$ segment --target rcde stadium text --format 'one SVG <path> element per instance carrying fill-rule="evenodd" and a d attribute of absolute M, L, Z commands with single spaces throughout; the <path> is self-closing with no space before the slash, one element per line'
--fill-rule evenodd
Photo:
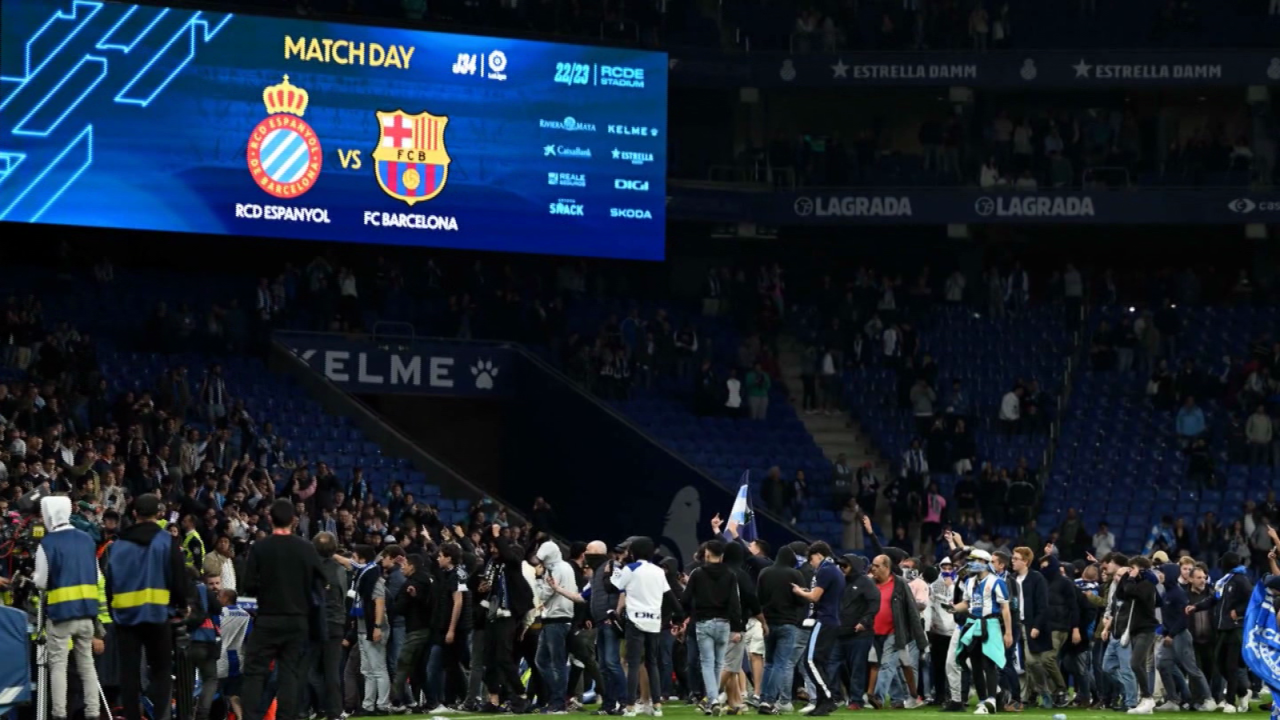
<path fill-rule="evenodd" d="M 274 221 L 303 222 L 326 224 L 331 222 L 329 217 L 328 210 L 324 208 L 298 208 L 286 206 L 237 203 L 235 207 L 235 217 L 239 219 L 252 219 Z"/>

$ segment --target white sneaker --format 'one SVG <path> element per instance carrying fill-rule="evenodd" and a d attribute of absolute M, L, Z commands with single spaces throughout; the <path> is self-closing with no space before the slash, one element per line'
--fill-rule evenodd
<path fill-rule="evenodd" d="M 812 703 L 809 703 L 799 711 L 799 715 L 808 715 L 816 709 L 816 704 Z"/>
<path fill-rule="evenodd" d="M 1154 699 L 1150 698 L 1144 698 L 1133 708 L 1128 710 L 1127 714 L 1143 715 L 1150 714 L 1153 712 L 1155 706 Z"/>
<path fill-rule="evenodd" d="M 910 697 L 904 701 L 904 709 L 916 709 L 925 705 L 924 701 L 916 697 Z"/>
<path fill-rule="evenodd" d="M 794 712 L 794 704 L 790 701 L 786 701 L 784 702 L 780 702 L 775 708 L 781 713 L 790 713 Z"/>
<path fill-rule="evenodd" d="M 980 715 L 995 714 L 996 710 L 995 705 L 989 701 L 980 701 L 977 706 L 973 714 Z"/>
<path fill-rule="evenodd" d="M 637 717 L 639 713 L 634 705 L 625 709 L 623 713 L 623 717 Z"/>
<path fill-rule="evenodd" d="M 1221 707 L 1223 713 L 1229 714 L 1233 714 L 1237 712 L 1237 708 L 1233 705 L 1229 703 L 1224 703 Z"/>
<path fill-rule="evenodd" d="M 652 711 L 652 716 L 658 718 L 663 717 L 663 710 L 659 707 L 655 707 Z"/>
<path fill-rule="evenodd" d="M 723 705 L 727 704 L 727 693 L 721 692 L 718 696 L 717 700 L 717 704 Z"/>
<path fill-rule="evenodd" d="M 1154 706 L 1154 711 L 1161 712 L 1169 712 L 1178 711 L 1182 708 L 1179 704 L 1170 700 L 1166 700 L 1165 702 L 1155 707 Z"/>
<path fill-rule="evenodd" d="M 1203 712 L 1215 712 L 1218 708 L 1217 703 L 1211 698 L 1206 698 L 1197 708 L 1198 711 Z"/>
<path fill-rule="evenodd" d="M 1250 707 L 1250 703 L 1252 699 L 1252 691 L 1247 689 L 1241 698 L 1237 708 L 1239 712 L 1248 712 Z"/>
<path fill-rule="evenodd" d="M 435 715 L 446 714 L 450 714 L 456 712 L 455 710 L 446 706 L 442 704 L 431 710 L 427 714 Z"/>

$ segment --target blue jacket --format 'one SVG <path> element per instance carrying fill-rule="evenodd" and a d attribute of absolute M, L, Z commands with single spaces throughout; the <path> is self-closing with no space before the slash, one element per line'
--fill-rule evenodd
<path fill-rule="evenodd" d="M 1190 603 L 1188 596 L 1178 581 L 1180 570 L 1178 565 L 1171 563 L 1159 566 L 1164 576 L 1164 592 L 1160 603 L 1162 627 L 1160 632 L 1162 636 L 1172 637 L 1189 628 L 1188 618 L 1186 614 L 1186 608 Z"/>

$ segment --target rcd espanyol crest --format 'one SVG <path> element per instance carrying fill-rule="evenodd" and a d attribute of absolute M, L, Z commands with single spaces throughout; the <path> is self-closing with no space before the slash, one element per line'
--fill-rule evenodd
<path fill-rule="evenodd" d="M 424 112 L 412 115 L 402 110 L 391 112 L 376 112 L 380 133 L 377 147 L 374 151 L 375 171 L 379 184 L 387 194 L 410 205 L 435 198 L 443 189 L 447 182 L 450 158 L 445 147 L 445 128 L 450 118 Z"/>
<path fill-rule="evenodd" d="M 258 186 L 271 195 L 284 199 L 296 198 L 313 187 L 321 169 L 323 153 L 316 133 L 302 117 L 309 103 L 309 97 L 306 91 L 291 84 L 286 74 L 281 84 L 270 86 L 263 91 L 263 101 L 269 116 L 254 128 L 248 141 L 247 160 L 251 174 Z"/>

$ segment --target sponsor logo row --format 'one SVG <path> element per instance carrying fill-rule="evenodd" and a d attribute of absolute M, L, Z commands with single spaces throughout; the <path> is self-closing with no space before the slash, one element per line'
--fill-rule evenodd
<path fill-rule="evenodd" d="M 561 198 L 548 203 L 548 214 L 554 216 L 587 217 L 586 205 L 572 198 Z M 651 221 L 654 219 L 650 210 L 639 208 L 627 208 L 609 207 L 607 216 L 612 219 L 623 220 Z"/>
<path fill-rule="evenodd" d="M 548 185 L 562 187 L 586 188 L 588 184 L 586 175 L 578 173 L 554 172 L 548 172 Z M 628 192 L 649 192 L 651 183 L 647 180 L 641 180 L 626 178 L 613 178 L 612 185 L 614 190 Z"/>
<path fill-rule="evenodd" d="M 1208 81 L 1221 79 L 1227 74 L 1222 63 L 1112 63 L 1099 61 L 1089 62 L 1089 58 L 1081 57 L 1076 63 L 1064 62 L 1052 69 L 1068 71 L 1074 80 L 1084 82 L 1099 80 L 1159 80 Z M 842 57 L 837 57 L 837 62 L 829 66 L 832 80 L 971 80 L 977 80 L 988 65 L 972 63 L 845 63 Z M 1040 78 L 1041 69 L 1034 58 L 1024 58 L 1018 68 L 1018 75 L 1024 81 L 1030 83 Z M 778 73 L 781 80 L 788 83 L 796 81 L 799 77 L 799 69 L 792 58 L 782 60 Z M 1280 58 L 1272 57 L 1265 69 L 1267 79 L 1280 82 Z"/>
<path fill-rule="evenodd" d="M 1093 198 L 1086 196 L 1010 196 L 983 196 L 974 201 L 974 213 L 980 217 L 1058 217 L 1071 218 L 1096 216 Z M 793 207 L 794 213 L 800 217 L 913 217 L 912 198 L 905 196 L 808 196 L 796 198 Z"/>
<path fill-rule="evenodd" d="M 579 159 L 593 159 L 598 156 L 598 152 L 588 147 L 553 144 L 543 145 L 543 157 L 549 157 Z M 631 164 L 635 166 L 642 166 L 654 162 L 656 157 L 653 153 L 624 150 L 615 147 L 603 153 L 613 160 Z"/>
<path fill-rule="evenodd" d="M 601 132 L 602 127 L 605 134 L 629 137 L 638 137 L 655 138 L 659 136 L 661 129 L 651 126 L 642 126 L 627 124 L 615 124 L 599 125 L 593 122 L 580 121 L 570 115 L 562 119 L 542 119 L 538 120 L 540 129 L 577 133 L 594 133 Z"/>

